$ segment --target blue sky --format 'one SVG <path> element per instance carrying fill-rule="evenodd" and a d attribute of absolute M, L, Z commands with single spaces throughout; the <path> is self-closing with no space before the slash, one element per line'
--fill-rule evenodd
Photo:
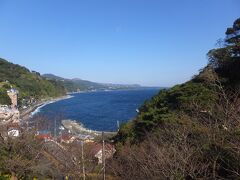
<path fill-rule="evenodd" d="M 76 77 L 98 82 L 121 83 L 136 83 L 151 86 L 169 86 L 187 81 L 203 67 L 207 64 L 206 52 L 215 47 L 216 41 L 220 38 L 224 38 L 224 33 L 227 27 L 231 26 L 234 20 L 240 16 L 240 0 L 234 0 L 113 0 L 0 0 L 0 57 L 42 73 L 50 73 L 69 78 Z"/>

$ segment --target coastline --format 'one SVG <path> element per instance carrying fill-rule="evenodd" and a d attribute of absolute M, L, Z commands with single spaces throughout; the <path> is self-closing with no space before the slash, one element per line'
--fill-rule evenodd
<path fill-rule="evenodd" d="M 96 138 L 102 135 L 102 131 L 97 131 L 85 128 L 84 125 L 77 121 L 68 119 L 69 120 L 62 120 L 61 124 L 64 128 L 77 136 L 82 136 L 91 137 L 95 139 Z M 27 121 L 33 116 L 39 112 L 41 108 L 49 104 L 66 99 L 72 98 L 74 93 L 67 93 L 67 95 L 55 98 L 51 98 L 43 100 L 40 101 L 26 109 L 20 113 L 20 119 L 23 121 Z M 118 132 L 112 132 L 104 131 L 105 135 L 108 136 L 112 136 L 116 134 Z M 78 93 L 80 92 L 75 92 Z"/>
<path fill-rule="evenodd" d="M 76 135 L 88 135 L 94 137 L 94 138 L 101 135 L 102 133 L 102 131 L 99 131 L 89 129 L 85 128 L 83 124 L 80 123 L 82 122 L 78 122 L 74 120 L 68 119 L 64 120 L 61 121 L 63 127 L 72 133 Z M 118 132 L 115 132 L 103 131 L 105 134 L 106 135 L 114 135 Z"/>
<path fill-rule="evenodd" d="M 97 139 L 102 136 L 102 131 L 98 131 L 86 128 L 84 124 L 83 125 L 80 121 L 73 119 L 62 119 L 60 124 L 58 128 L 61 130 L 60 128 L 64 128 L 68 132 L 73 135 L 77 137 L 90 137 L 95 139 L 96 137 Z M 69 92 L 65 95 L 60 97 L 54 98 L 43 99 L 34 104 L 33 104 L 29 107 L 21 112 L 21 119 L 24 123 L 25 120 L 25 122 L 29 120 L 35 115 L 39 112 L 40 112 L 43 107 L 49 104 L 57 102 L 62 100 L 71 98 L 75 96 L 75 94 L 81 93 L 85 93 L 94 92 L 92 91 L 82 91 L 80 92 Z M 116 135 L 117 131 L 103 131 L 106 137 L 111 137 L 115 135 Z M 107 90 L 110 91 L 117 91 L 115 90 Z"/>
<path fill-rule="evenodd" d="M 24 121 L 28 120 L 33 115 L 37 113 L 38 111 L 39 113 L 39 109 L 49 104 L 59 101 L 66 99 L 67 99 L 74 97 L 68 94 L 60 97 L 45 99 L 38 102 L 36 104 L 32 105 L 25 110 L 21 112 L 20 113 L 20 119 Z"/>

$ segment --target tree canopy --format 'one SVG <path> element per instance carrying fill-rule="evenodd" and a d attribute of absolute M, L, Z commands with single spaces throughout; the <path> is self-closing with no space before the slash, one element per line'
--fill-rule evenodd
<path fill-rule="evenodd" d="M 156 178 L 169 179 L 240 179 L 240 168 L 239 157 L 240 148 L 239 144 L 240 134 L 240 112 L 239 108 L 240 104 L 240 31 L 240 18 L 234 22 L 232 27 L 228 28 L 225 34 L 226 36 L 221 46 L 208 52 L 209 61 L 208 65 L 204 68 L 191 80 L 183 84 L 175 86 L 169 89 L 161 90 L 158 94 L 148 101 L 140 108 L 140 112 L 134 120 L 122 125 L 115 139 L 119 148 L 119 152 L 115 160 L 117 163 L 112 164 L 118 168 L 115 169 L 123 179 L 130 179 L 127 177 L 138 177 L 138 179 Z"/>
<path fill-rule="evenodd" d="M 49 97 L 55 97 L 66 94 L 65 93 L 65 88 L 59 83 L 53 80 L 48 80 L 41 76 L 40 73 L 35 72 L 31 72 L 26 68 L 9 62 L 3 59 L 0 59 L 0 83 L 5 84 L 2 86 L 0 86 L 1 90 L 1 95 L 0 104 L 6 103 L 7 100 L 5 91 L 11 87 L 11 86 L 19 90 L 20 94 L 20 99 L 28 98 L 32 98 L 39 99 Z"/>

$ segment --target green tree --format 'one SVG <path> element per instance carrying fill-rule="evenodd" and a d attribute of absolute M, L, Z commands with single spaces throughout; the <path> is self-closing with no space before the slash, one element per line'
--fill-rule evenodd
<path fill-rule="evenodd" d="M 10 105 L 11 104 L 11 100 L 7 94 L 7 92 L 4 88 L 0 88 L 0 104 L 5 105 Z"/>
<path fill-rule="evenodd" d="M 162 90 L 154 97 L 140 108 L 140 112 L 136 118 L 129 124 L 123 126 L 118 133 L 117 138 L 120 149 L 115 159 L 117 163 L 112 165 L 118 177 L 125 179 L 152 179 L 240 179 L 240 135 L 239 131 L 240 123 L 240 64 L 240 19 L 236 19 L 232 27 L 227 29 L 223 46 L 209 51 L 209 63 L 200 73 L 191 80 L 185 83 L 166 90 Z M 122 141 L 123 147 L 119 145 Z"/>
<path fill-rule="evenodd" d="M 216 49 L 210 50 L 208 54 L 210 62 L 209 61 L 209 66 L 211 66 L 216 72 L 219 76 L 221 81 L 224 85 L 229 86 L 233 88 L 239 88 L 240 82 L 240 75 L 239 71 L 240 67 L 240 18 L 234 22 L 232 27 L 228 28 L 226 32 L 226 37 L 224 41 L 224 46 Z"/>
<path fill-rule="evenodd" d="M 19 93 L 20 100 L 24 98 L 26 99 L 31 98 L 39 99 L 51 97 L 55 97 L 60 96 L 65 94 L 65 89 L 61 83 L 53 80 L 48 80 L 40 75 L 40 73 L 35 72 L 31 72 L 26 68 L 9 62 L 5 60 L 0 58 L 0 82 L 4 82 L 7 81 L 14 87 L 19 90 L 20 95 Z M 1 87 L 7 89 L 8 84 L 6 84 Z M 5 100 L 7 98 L 3 95 Z"/>

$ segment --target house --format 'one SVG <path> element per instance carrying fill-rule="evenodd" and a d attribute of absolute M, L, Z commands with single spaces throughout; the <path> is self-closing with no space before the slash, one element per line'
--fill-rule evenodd
<path fill-rule="evenodd" d="M 20 131 L 17 129 L 12 129 L 8 130 L 8 136 L 11 137 L 19 137 L 20 135 Z"/>
<path fill-rule="evenodd" d="M 98 164 L 102 164 L 103 162 L 103 155 L 102 153 L 103 147 L 101 143 L 97 143 L 96 142 L 92 143 L 86 143 L 86 144 L 90 150 L 92 155 L 96 158 L 97 158 L 98 162 Z M 105 151 L 105 155 L 104 153 L 105 159 L 108 159 L 112 157 L 116 151 L 115 147 L 111 144 L 107 143 L 106 142 L 104 147 Z"/>
<path fill-rule="evenodd" d="M 62 133 L 64 134 L 61 134 L 60 141 L 62 143 L 67 143 L 68 144 L 73 142 L 76 138 L 70 134 L 66 133 Z"/>
<path fill-rule="evenodd" d="M 12 124 L 8 124 L 7 127 L 7 133 L 8 137 L 13 137 L 11 138 L 19 137 L 21 132 L 21 128 L 18 123 L 10 123 Z"/>
<path fill-rule="evenodd" d="M 37 131 L 36 135 L 35 136 L 37 139 L 47 141 L 52 139 L 52 137 L 51 132 L 46 130 L 41 130 L 43 131 Z"/>

